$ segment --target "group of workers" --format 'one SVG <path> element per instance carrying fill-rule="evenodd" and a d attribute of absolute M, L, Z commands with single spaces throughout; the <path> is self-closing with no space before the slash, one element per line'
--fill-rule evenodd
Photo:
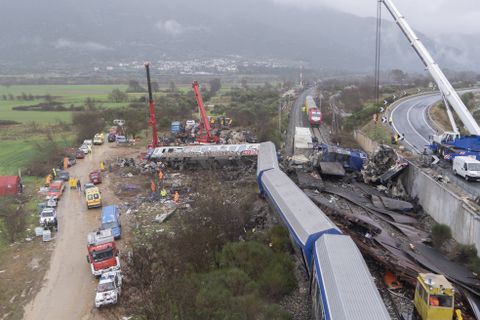
<path fill-rule="evenodd" d="M 159 193 L 161 197 L 161 198 L 165 199 L 169 197 L 169 193 L 165 187 L 164 186 L 164 181 L 167 177 L 167 173 L 160 169 L 158 173 L 159 189 L 160 189 Z M 178 191 L 179 190 L 175 190 L 173 194 L 173 200 L 178 203 L 180 200 L 180 195 Z M 151 190 L 152 194 L 155 194 L 157 189 L 157 185 L 153 179 L 151 181 Z"/>

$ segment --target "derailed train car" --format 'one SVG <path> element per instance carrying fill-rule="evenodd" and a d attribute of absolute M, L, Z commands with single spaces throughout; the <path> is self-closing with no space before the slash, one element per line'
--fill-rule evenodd
<path fill-rule="evenodd" d="M 311 285 L 311 293 L 314 319 L 355 320 L 371 319 L 376 320 L 391 319 L 381 298 L 363 258 L 358 249 L 349 236 L 343 234 L 335 225 L 304 193 L 288 176 L 281 171 L 278 162 L 275 147 L 271 142 L 261 143 L 259 149 L 257 171 L 257 179 L 261 194 L 265 196 L 279 215 L 289 231 L 292 242 L 296 252 L 302 261 L 310 277 Z"/>

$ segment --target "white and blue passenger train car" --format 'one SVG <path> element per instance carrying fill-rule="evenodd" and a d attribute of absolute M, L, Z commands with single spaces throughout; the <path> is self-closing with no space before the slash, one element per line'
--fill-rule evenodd
<path fill-rule="evenodd" d="M 311 280 L 311 294 L 313 301 L 313 319 L 352 320 L 378 320 L 391 319 L 375 285 L 372 277 L 360 252 L 350 237 L 342 234 L 332 221 L 323 213 L 285 173 L 280 170 L 275 147 L 272 142 L 265 142 L 260 145 L 258 156 L 257 179 L 260 191 L 268 200 L 279 215 L 289 231 L 294 248 L 302 260 Z"/>

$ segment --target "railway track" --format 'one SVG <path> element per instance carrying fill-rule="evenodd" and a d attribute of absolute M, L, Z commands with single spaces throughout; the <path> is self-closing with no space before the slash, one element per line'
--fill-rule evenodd
<path fill-rule="evenodd" d="M 327 143 L 327 141 L 323 136 L 321 130 L 317 127 L 311 127 L 314 137 L 317 139 L 318 143 Z"/>

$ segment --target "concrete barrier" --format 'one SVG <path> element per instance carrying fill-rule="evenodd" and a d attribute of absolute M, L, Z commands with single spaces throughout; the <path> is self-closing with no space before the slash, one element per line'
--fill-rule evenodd
<path fill-rule="evenodd" d="M 354 137 L 363 150 L 369 154 L 371 154 L 378 148 L 379 144 L 379 143 L 376 142 L 367 137 L 364 133 L 359 130 L 354 130 Z"/>
<path fill-rule="evenodd" d="M 453 238 L 460 243 L 465 244 L 474 244 L 478 252 L 480 252 L 480 218 L 477 212 L 466 203 L 464 199 L 455 194 L 444 185 L 440 183 L 412 163 L 409 166 L 401 176 L 403 184 L 410 196 L 417 197 L 425 212 L 431 216 L 436 222 L 448 225 L 451 229 Z"/>
<path fill-rule="evenodd" d="M 446 224 L 451 228 L 453 238 L 458 242 L 462 244 L 474 244 L 480 254 L 480 215 L 460 197 L 416 166 L 410 162 L 408 167 L 402 174 L 400 178 L 406 190 L 412 198 L 417 197 L 425 212 L 433 218 L 437 223 Z M 370 154 L 374 152 L 380 143 L 373 141 L 360 131 L 356 130 L 354 134 L 355 139 L 366 152 Z"/>

